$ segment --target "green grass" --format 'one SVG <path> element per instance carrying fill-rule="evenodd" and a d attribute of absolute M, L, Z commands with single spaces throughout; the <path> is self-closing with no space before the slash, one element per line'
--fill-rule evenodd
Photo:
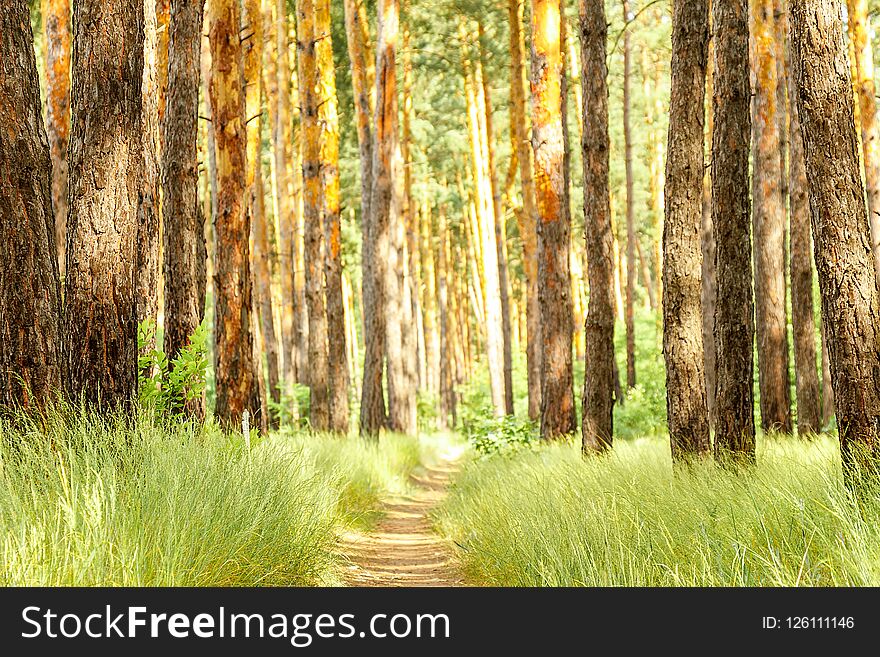
<path fill-rule="evenodd" d="M 143 414 L 130 422 L 62 409 L 38 421 L 20 418 L 0 421 L 0 585 L 222 586 L 309 585 L 333 582 L 336 538 L 341 528 L 374 520 L 376 502 L 381 496 L 404 486 L 409 472 L 418 465 L 423 450 L 417 438 L 383 437 L 379 448 L 354 439 L 282 434 L 255 441 L 248 452 L 240 435 L 225 435 L 214 426 L 199 428 L 177 423 L 158 424 Z"/>
<path fill-rule="evenodd" d="M 461 558 L 472 581 L 488 585 L 539 586 L 853 586 L 880 585 L 880 502 L 869 503 L 860 514 L 853 506 L 841 482 L 837 445 L 830 437 L 807 443 L 792 439 L 760 440 L 758 467 L 739 476 L 707 464 L 690 473 L 673 475 L 666 442 L 657 438 L 618 442 L 610 456 L 583 461 L 576 445 L 558 444 L 475 460 L 466 467 L 436 518 L 439 528 L 459 545 Z"/>

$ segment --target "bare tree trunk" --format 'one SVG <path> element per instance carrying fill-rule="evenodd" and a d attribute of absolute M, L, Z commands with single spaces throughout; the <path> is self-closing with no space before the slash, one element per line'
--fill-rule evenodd
<path fill-rule="evenodd" d="M 626 376 L 627 388 L 633 388 L 636 384 L 635 356 L 634 311 L 635 283 L 637 274 L 636 265 L 636 241 L 638 237 L 635 232 L 634 182 L 630 112 L 631 108 L 630 88 L 631 74 L 631 52 L 629 30 L 625 28 L 623 36 L 624 73 L 623 84 L 623 124 L 625 147 L 626 203 L 626 309 L 625 316 L 626 338 Z M 629 0 L 623 0 L 623 18 L 626 23 L 630 20 Z"/>
<path fill-rule="evenodd" d="M 523 261 L 526 278 L 526 320 L 528 407 L 529 418 L 535 421 L 541 414 L 541 332 L 537 266 L 537 214 L 533 173 L 533 155 L 528 136 L 529 126 L 526 110 L 526 77 L 524 59 L 523 10 L 523 0 L 508 0 L 508 14 L 510 26 L 511 78 L 511 128 L 518 155 L 523 201 L 523 211 L 517 215 L 523 246 Z"/>
<path fill-rule="evenodd" d="M 249 240 L 250 230 L 246 208 L 246 140 L 243 54 L 240 36 L 240 16 L 238 0 L 209 0 L 205 16 L 211 48 L 212 71 L 209 88 L 216 149 L 217 173 L 217 210 L 214 224 L 215 234 L 215 262 L 214 283 L 215 305 L 215 366 L 217 389 L 215 412 L 221 423 L 229 427 L 238 425 L 245 410 L 251 411 L 252 417 L 263 417 L 259 396 L 251 329 L 252 293 Z"/>
<path fill-rule="evenodd" d="M 716 412 L 715 455 L 718 460 L 735 463 L 755 461 L 755 435 L 753 401 L 754 308 L 752 298 L 751 251 L 749 219 L 751 214 L 748 188 L 750 135 L 749 25 L 747 0 L 732 0 L 721 2 L 716 0 L 712 5 L 714 33 L 714 79 L 712 155 L 712 220 L 716 250 L 716 274 L 717 288 L 715 310 L 716 377 L 715 386 Z"/>
<path fill-rule="evenodd" d="M 65 275 L 66 226 L 68 210 L 68 173 L 67 154 L 70 132 L 70 74 L 71 38 L 71 0 L 42 0 L 41 5 L 45 44 L 46 108 L 46 128 L 48 135 L 52 167 L 52 205 L 54 216 L 55 242 L 61 277 Z"/>
<path fill-rule="evenodd" d="M 711 447 L 708 413 L 705 397 L 700 275 L 702 267 L 700 238 L 704 157 L 705 88 L 709 32 L 708 6 L 706 1 L 676 0 L 673 5 L 672 73 L 665 197 L 665 217 L 663 235 L 663 351 L 666 365 L 667 413 L 673 459 L 677 462 L 708 455 Z"/>
<path fill-rule="evenodd" d="M 143 70 L 143 0 L 83 0 L 74 6 L 72 122 L 69 156 L 69 197 L 68 236 L 63 325 L 65 391 L 69 398 L 103 408 L 128 407 L 137 395 L 137 313 L 138 211 L 143 182 L 143 138 L 141 89 Z M 93 32 L 92 25 L 101 23 L 101 33 Z"/>
<path fill-rule="evenodd" d="M 583 103 L 582 109 L 584 128 L 582 146 L 584 177 L 584 206 L 586 230 L 586 241 L 590 295 L 586 324 L 586 358 L 583 403 L 583 452 L 587 453 L 604 451 L 612 445 L 615 368 L 614 347 L 614 327 L 615 311 L 613 245 L 609 190 L 608 96 L 606 54 L 607 26 L 603 0 L 579 0 Z"/>
<path fill-rule="evenodd" d="M 854 103 L 846 64 L 847 60 L 838 3 L 833 0 L 791 0 L 792 60 L 794 64 L 807 176 L 809 183 L 815 253 L 822 300 L 823 319 L 827 338 L 845 478 L 854 487 L 877 476 L 880 439 L 880 300 L 872 266 L 871 239 L 858 156 L 858 144 L 854 125 Z"/>
<path fill-rule="evenodd" d="M 53 177 L 50 149 L 41 114 L 39 81 L 28 6 L 24 0 L 12 0 L 0 6 L 0 105 L 3 109 L 4 129 L 0 131 L 0 230 L 4 247 L 0 252 L 0 334 L 0 407 L 17 407 L 37 409 L 47 404 L 60 390 L 62 380 L 61 329 L 61 300 L 55 234 L 56 224 L 52 203 L 53 186 L 59 176 Z M 49 121 L 59 120 L 51 105 L 59 100 L 50 98 Z"/>
<path fill-rule="evenodd" d="M 162 123 L 164 148 L 162 152 L 161 171 L 164 213 L 164 350 L 169 359 L 175 359 L 204 319 L 206 287 L 206 247 L 204 233 L 205 218 L 199 205 L 198 190 L 198 123 L 201 41 L 203 18 L 203 1 L 172 0 L 168 57 L 169 66 L 166 105 Z M 204 401 L 198 398 L 188 409 L 198 417 L 205 417 Z"/>
<path fill-rule="evenodd" d="M 790 239 L 791 243 L 790 266 L 792 304 L 792 320 L 796 381 L 798 434 L 804 437 L 820 432 L 822 428 L 820 413 L 819 386 L 817 367 L 816 330 L 814 315 L 812 254 L 811 246 L 809 193 L 797 100 L 797 89 L 794 77 L 789 70 L 790 125 L 789 150 Z"/>
<path fill-rule="evenodd" d="M 341 231 L 339 193 L 339 119 L 337 111 L 336 81 L 331 32 L 330 0 L 315 0 L 316 10 L 315 29 L 318 76 L 318 122 L 320 126 L 320 171 L 322 194 L 322 215 L 324 234 L 326 302 L 329 367 L 329 429 L 335 432 L 347 433 L 349 426 L 348 377 L 342 286 Z"/>
<path fill-rule="evenodd" d="M 785 215 L 781 187 L 779 111 L 777 103 L 777 74 L 775 28 L 773 0 L 751 0 L 751 14 L 754 36 L 752 43 L 752 63 L 755 78 L 753 116 L 754 167 L 752 180 L 753 212 L 755 300 L 761 419 L 762 430 L 791 434 L 792 428 L 788 357 L 785 266 Z"/>
<path fill-rule="evenodd" d="M 701 283 L 702 332 L 703 338 L 704 366 L 707 407 L 711 426 L 715 426 L 715 364 L 716 359 L 714 333 L 715 301 L 717 292 L 715 263 L 716 247 L 714 240 L 712 217 L 712 186 L 708 168 L 704 166 L 702 222 L 701 229 L 702 272 Z M 710 37 L 708 52 L 706 82 L 706 94 L 710 104 L 714 93 L 714 48 Z M 711 108 L 705 113 L 707 128 L 705 138 L 711 150 L 714 128 L 713 115 Z"/>

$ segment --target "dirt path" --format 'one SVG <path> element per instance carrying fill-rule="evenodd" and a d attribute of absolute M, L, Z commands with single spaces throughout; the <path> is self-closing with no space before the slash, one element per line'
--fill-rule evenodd
<path fill-rule="evenodd" d="M 367 534 L 349 532 L 340 537 L 343 556 L 351 562 L 344 567 L 343 579 L 347 586 L 362 587 L 397 587 L 463 586 L 464 582 L 453 561 L 451 549 L 444 540 L 433 532 L 428 514 L 445 496 L 448 482 L 457 469 L 455 461 L 443 461 L 438 464 L 424 469 L 419 475 L 412 478 L 416 488 L 412 494 L 389 499 L 383 506 L 384 516 L 374 531 Z"/>

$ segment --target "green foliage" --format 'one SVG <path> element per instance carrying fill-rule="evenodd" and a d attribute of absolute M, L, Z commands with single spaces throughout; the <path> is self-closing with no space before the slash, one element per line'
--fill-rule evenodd
<path fill-rule="evenodd" d="M 841 480 L 838 446 L 828 437 L 812 442 L 790 439 L 760 441 L 757 467 L 739 475 L 707 464 L 673 474 L 666 440 L 644 439 L 616 443 L 612 454 L 584 461 L 576 444 L 554 444 L 505 458 L 491 457 L 469 463 L 437 517 L 441 529 L 461 547 L 461 556 L 472 578 L 480 584 L 530 586 L 876 586 L 880 581 L 880 502 L 876 496 L 858 512 Z"/>
<path fill-rule="evenodd" d="M 494 417 L 491 409 L 487 409 L 483 419 L 469 424 L 465 426 L 465 436 L 478 454 L 485 455 L 514 452 L 520 449 L 532 447 L 539 443 L 539 428 L 536 422 L 512 416 Z"/>
<path fill-rule="evenodd" d="M 143 322 L 138 325 L 139 377 L 139 394 L 141 403 L 146 407 L 154 410 L 157 414 L 174 416 L 183 414 L 187 403 L 199 398 L 204 393 L 209 362 L 207 357 L 209 334 L 207 324 L 204 320 L 190 338 L 189 343 L 170 364 L 163 350 L 157 347 L 147 348 L 156 343 L 155 326 L 150 322 Z"/>
<path fill-rule="evenodd" d="M 281 394 L 278 403 L 270 395 L 267 399 L 270 413 L 278 420 L 280 426 L 296 428 L 305 428 L 308 424 L 310 387 L 295 382 L 290 388 L 282 383 L 279 385 Z M 292 412 L 295 407 L 297 415 Z"/>

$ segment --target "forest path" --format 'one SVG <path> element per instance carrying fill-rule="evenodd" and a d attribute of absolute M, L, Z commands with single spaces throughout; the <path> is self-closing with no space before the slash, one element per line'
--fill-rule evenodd
<path fill-rule="evenodd" d="M 382 508 L 384 515 L 374 530 L 368 533 L 346 532 L 341 538 L 341 551 L 344 559 L 350 562 L 344 566 L 343 580 L 346 586 L 359 587 L 421 587 L 464 586 L 464 580 L 455 563 L 452 550 L 445 540 L 433 532 L 429 514 L 444 498 L 451 478 L 458 471 L 459 463 L 453 459 L 444 459 L 436 464 L 422 468 L 410 478 L 415 488 L 410 494 L 394 496 L 383 503 Z"/>

